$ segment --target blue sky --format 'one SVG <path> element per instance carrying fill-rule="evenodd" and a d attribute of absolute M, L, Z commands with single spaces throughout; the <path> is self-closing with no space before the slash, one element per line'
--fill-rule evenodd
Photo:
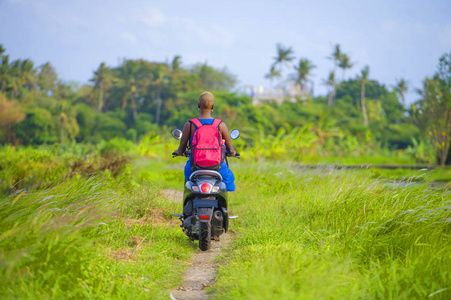
<path fill-rule="evenodd" d="M 325 94 L 326 90 L 322 83 L 334 65 L 328 58 L 334 45 L 340 43 L 343 52 L 349 55 L 356 66 L 346 72 L 346 77 L 355 77 L 366 64 L 370 66 L 370 77 L 390 86 L 394 85 L 397 79 L 403 77 L 410 82 L 411 90 L 421 87 L 422 80 L 434 73 L 439 58 L 443 53 L 451 51 L 451 1 L 387 1 L 383 0 L 377 1 L 264 1 L 171 1 L 111 0 L 107 1 L 85 0 L 0 0 L 0 41 L 13 59 L 31 58 L 38 66 L 50 60 L 63 80 L 86 83 L 101 62 L 115 67 L 122 58 L 136 59 L 141 58 L 153 61 L 170 61 L 176 55 L 181 55 L 185 67 L 201 61 L 220 68 L 226 66 L 232 73 L 237 75 L 241 86 L 246 84 L 270 86 L 269 81 L 264 79 L 275 56 L 277 42 L 292 47 L 297 58 L 309 58 L 317 67 L 314 71 L 315 94 Z M 419 98 L 412 92 L 407 95 L 407 102 L 413 102 Z M 341 79 L 343 74 L 339 71 L 336 76 Z M 285 75 L 293 71 L 286 69 Z"/>

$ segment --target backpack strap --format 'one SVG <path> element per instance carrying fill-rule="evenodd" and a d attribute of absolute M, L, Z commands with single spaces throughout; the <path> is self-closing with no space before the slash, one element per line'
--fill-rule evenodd
<path fill-rule="evenodd" d="M 198 129 L 203 126 L 203 125 L 198 118 L 195 118 L 189 121 L 194 124 Z"/>
<path fill-rule="evenodd" d="M 223 120 L 218 119 L 214 119 L 213 124 L 212 122 L 212 126 L 218 129 L 219 131 L 219 126 L 222 121 Z"/>

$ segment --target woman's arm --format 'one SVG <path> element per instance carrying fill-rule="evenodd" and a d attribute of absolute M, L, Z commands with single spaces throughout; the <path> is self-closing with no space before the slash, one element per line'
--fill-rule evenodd
<path fill-rule="evenodd" d="M 186 122 L 182 131 L 182 136 L 178 149 L 174 151 L 177 155 L 185 156 L 184 155 L 184 153 L 186 149 L 188 141 L 190 137 L 190 128 L 191 124 L 192 123 L 188 122 L 187 123 Z"/>
<path fill-rule="evenodd" d="M 230 135 L 226 124 L 224 123 L 226 122 L 221 122 L 219 126 L 220 132 L 225 141 L 227 148 L 229 149 L 231 157 L 236 155 L 236 152 L 232 145 Z"/>

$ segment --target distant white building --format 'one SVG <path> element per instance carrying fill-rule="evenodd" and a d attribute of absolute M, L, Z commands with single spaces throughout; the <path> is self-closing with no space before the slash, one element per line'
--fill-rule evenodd
<path fill-rule="evenodd" d="M 279 85 L 274 89 L 266 89 L 262 86 L 258 86 L 246 85 L 245 89 L 247 93 L 252 99 L 253 105 L 257 105 L 261 103 L 261 102 L 273 100 L 280 104 L 285 100 L 293 102 L 296 102 L 298 98 L 303 99 L 301 100 L 306 101 L 308 95 L 310 91 L 309 89 L 303 92 L 301 91 L 300 86 L 292 83 L 290 83 L 284 86 Z"/>

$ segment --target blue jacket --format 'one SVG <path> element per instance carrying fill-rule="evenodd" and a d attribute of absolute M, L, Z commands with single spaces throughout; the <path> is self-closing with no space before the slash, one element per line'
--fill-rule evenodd
<path fill-rule="evenodd" d="M 234 181 L 235 179 L 234 175 L 225 162 L 224 161 L 221 165 L 221 170 L 220 168 L 219 172 L 221 175 L 226 186 L 227 191 L 235 191 L 235 185 Z M 192 174 L 191 167 L 191 156 L 190 156 L 185 166 L 184 173 L 186 181 L 187 179 L 188 181 L 191 174 Z M 203 125 L 206 124 L 212 124 L 214 119 L 199 119 L 199 120 Z M 192 138 L 191 136 L 190 140 L 190 144 L 191 144 Z M 197 126 L 196 129 L 197 131 Z"/>

